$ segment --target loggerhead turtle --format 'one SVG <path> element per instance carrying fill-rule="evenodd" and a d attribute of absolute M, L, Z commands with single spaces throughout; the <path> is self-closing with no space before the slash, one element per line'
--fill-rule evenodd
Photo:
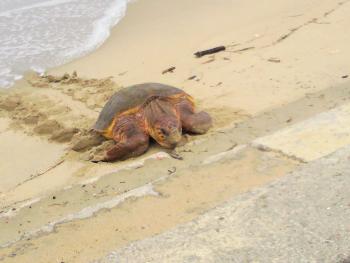
<path fill-rule="evenodd" d="M 133 157 L 143 154 L 148 149 L 150 136 L 162 146 L 168 148 L 174 148 L 181 139 L 182 130 L 196 134 L 202 134 L 208 131 L 212 124 L 212 120 L 208 113 L 201 111 L 196 114 L 193 98 L 182 90 L 171 86 L 155 83 L 144 83 L 125 88 L 115 93 L 108 101 L 102 110 L 93 128 L 93 130 L 101 134 L 106 138 L 116 140 L 115 146 L 105 152 L 102 156 L 96 157 L 94 161 L 111 161 Z"/>

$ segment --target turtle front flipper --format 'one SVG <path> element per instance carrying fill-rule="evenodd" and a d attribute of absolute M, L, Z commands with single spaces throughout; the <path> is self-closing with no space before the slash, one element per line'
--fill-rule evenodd
<path fill-rule="evenodd" d="M 212 119 L 208 113 L 203 111 L 196 113 L 194 107 L 194 105 L 189 101 L 185 99 L 185 100 L 181 101 L 177 106 L 179 113 L 183 130 L 184 130 L 191 133 L 198 134 L 203 134 L 207 132 L 212 126 Z"/>
<path fill-rule="evenodd" d="M 106 162 L 118 160 L 123 160 L 131 157 L 135 157 L 140 155 L 147 151 L 149 144 L 149 135 L 140 127 L 135 119 L 126 117 L 119 120 L 113 130 L 113 139 L 117 142 L 114 147 L 106 151 L 104 155 L 100 160 L 96 159 L 95 161 L 106 161 Z"/>

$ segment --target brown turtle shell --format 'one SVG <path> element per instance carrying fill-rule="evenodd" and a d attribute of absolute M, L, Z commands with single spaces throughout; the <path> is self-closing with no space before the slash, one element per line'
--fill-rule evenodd
<path fill-rule="evenodd" d="M 144 83 L 141 84 L 130 86 L 122 89 L 114 94 L 108 101 L 103 108 L 93 128 L 96 131 L 102 133 L 108 129 L 115 117 L 124 112 L 142 105 L 143 104 L 152 97 L 157 96 L 166 97 L 170 97 L 177 94 L 186 94 L 182 90 L 171 86 L 157 83 Z"/>

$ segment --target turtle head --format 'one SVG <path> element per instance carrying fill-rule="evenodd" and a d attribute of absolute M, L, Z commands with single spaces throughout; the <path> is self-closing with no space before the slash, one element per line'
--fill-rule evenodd
<path fill-rule="evenodd" d="M 181 124 L 180 119 L 176 110 L 172 104 L 168 101 L 160 99 L 155 99 L 147 105 L 145 112 L 146 114 L 146 119 L 149 132 L 153 139 L 154 139 L 162 146 L 166 148 L 174 148 L 180 142 L 182 135 L 182 128 Z"/>
<path fill-rule="evenodd" d="M 177 119 L 168 117 L 169 116 L 163 116 L 165 117 L 155 121 L 153 128 L 153 132 L 152 137 L 162 146 L 168 148 L 174 148 L 180 141 L 182 136 L 181 125 L 179 125 L 179 121 Z"/>

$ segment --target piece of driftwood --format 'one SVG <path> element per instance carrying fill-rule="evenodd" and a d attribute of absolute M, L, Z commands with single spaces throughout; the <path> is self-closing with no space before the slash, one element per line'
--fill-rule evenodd
<path fill-rule="evenodd" d="M 173 71 L 177 68 L 175 67 L 171 67 L 167 69 L 163 71 L 162 70 L 162 74 L 165 74 L 171 72 L 169 73 L 173 73 Z"/>
<path fill-rule="evenodd" d="M 219 46 L 217 47 L 201 51 L 199 51 L 193 54 L 195 55 L 195 56 L 199 58 L 206 55 L 213 54 L 219 52 L 227 50 L 225 46 Z"/>

